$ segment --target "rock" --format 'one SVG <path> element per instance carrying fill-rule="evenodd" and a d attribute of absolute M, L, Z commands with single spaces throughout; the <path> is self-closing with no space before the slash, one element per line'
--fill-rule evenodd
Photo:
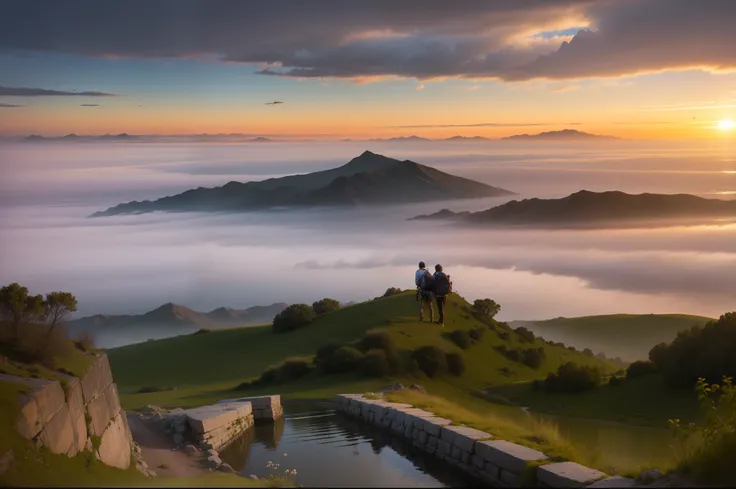
<path fill-rule="evenodd" d="M 104 464 L 122 469 L 126 469 L 130 466 L 131 453 L 130 438 L 125 429 L 125 425 L 122 419 L 123 414 L 121 411 L 113 420 L 102 435 L 98 452 L 100 459 Z"/>
<path fill-rule="evenodd" d="M 82 390 L 85 403 L 89 403 L 101 395 L 113 381 L 108 359 L 107 354 L 102 354 L 92 365 L 82 379 Z"/>
<path fill-rule="evenodd" d="M 427 392 L 425 388 L 422 386 L 417 384 L 413 384 L 410 388 L 412 390 L 419 391 L 417 392 L 425 393 Z"/>
<path fill-rule="evenodd" d="M 75 436 L 68 407 L 65 402 L 58 411 L 44 427 L 39 437 L 44 446 L 48 448 L 52 453 L 61 454 L 76 455 L 77 451 L 75 443 Z"/>
<path fill-rule="evenodd" d="M 222 460 L 217 456 L 210 456 L 206 458 L 207 465 L 211 468 L 215 468 L 219 467 L 222 463 Z"/>
<path fill-rule="evenodd" d="M 586 487 L 593 488 L 597 489 L 602 488 L 622 488 L 635 487 L 636 481 L 633 479 L 616 476 L 604 479 L 598 481 Z"/>
<path fill-rule="evenodd" d="M 184 446 L 184 451 L 189 454 L 194 454 L 198 453 L 199 450 L 193 445 L 192 444 L 188 444 Z"/>
<path fill-rule="evenodd" d="M 641 481 L 647 481 L 647 482 L 656 480 L 661 478 L 665 475 L 661 471 L 654 469 L 649 469 L 642 472 L 639 476 L 638 480 Z"/>
<path fill-rule="evenodd" d="M 179 444 L 183 442 L 184 440 L 184 436 L 180 433 L 176 432 L 178 433 L 174 433 L 173 437 L 173 441 L 175 444 Z"/>
<path fill-rule="evenodd" d="M 228 464 L 226 463 L 222 463 L 218 468 L 220 471 L 228 473 L 235 473 L 234 469 Z"/>
<path fill-rule="evenodd" d="M 142 460 L 137 464 L 144 469 L 148 469 L 149 468 L 146 462 Z"/>
<path fill-rule="evenodd" d="M 215 450 L 215 449 L 209 448 L 211 449 L 207 449 L 207 453 L 209 456 L 213 456 L 218 457 L 219 455 L 218 451 Z"/>
<path fill-rule="evenodd" d="M 379 391 L 380 392 L 388 392 L 405 389 L 405 386 L 399 382 L 395 382 L 384 388 Z"/>
<path fill-rule="evenodd" d="M 259 480 L 259 479 L 256 475 L 252 474 L 251 473 L 248 477 L 253 480 Z"/>

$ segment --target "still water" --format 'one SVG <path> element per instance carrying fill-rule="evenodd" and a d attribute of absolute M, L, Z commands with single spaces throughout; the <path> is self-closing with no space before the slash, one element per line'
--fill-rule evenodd
<path fill-rule="evenodd" d="M 246 433 L 221 453 L 221 458 L 242 475 L 263 477 L 273 474 L 283 474 L 286 469 L 296 469 L 296 484 L 309 487 L 481 487 L 478 483 L 453 468 L 437 462 L 435 458 L 419 451 L 404 441 L 330 409 L 313 405 L 305 406 L 286 406 L 284 418 L 271 425 L 259 425 Z M 278 465 L 278 469 L 269 468 L 269 463 Z"/>

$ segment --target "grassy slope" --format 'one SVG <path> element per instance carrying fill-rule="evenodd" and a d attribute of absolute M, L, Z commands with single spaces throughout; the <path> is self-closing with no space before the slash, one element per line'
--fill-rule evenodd
<path fill-rule="evenodd" d="M 649 350 L 658 343 L 672 341 L 678 332 L 696 325 L 701 325 L 712 319 L 706 317 L 675 314 L 658 314 L 640 315 L 618 314 L 569 318 L 558 318 L 542 321 L 513 321 L 512 326 L 524 325 L 534 332 L 552 341 L 560 341 L 578 348 L 589 348 L 596 352 L 602 351 L 609 357 L 620 357 L 625 360 L 632 361 L 640 359 L 647 359 Z"/>
<path fill-rule="evenodd" d="M 533 345 L 519 343 L 514 333 L 507 342 L 488 329 L 482 341 L 463 351 L 441 334 L 460 328 L 486 327 L 461 310 L 469 306 L 461 297 L 453 296 L 449 302 L 448 317 L 444 330 L 436 325 L 418 322 L 413 291 L 398 295 L 358 304 L 324 315 L 306 328 L 281 335 L 272 334 L 269 327 L 241 328 L 167 339 L 113 349 L 108 352 L 116 381 L 125 407 L 135 409 L 151 403 L 173 406 L 203 404 L 215 399 L 235 395 L 227 391 L 246 379 L 256 376 L 267 367 L 292 356 L 310 356 L 322 345 L 331 340 L 346 342 L 357 339 L 367 330 L 382 329 L 390 333 L 399 348 L 411 349 L 426 345 L 435 345 L 449 352 L 463 352 L 467 369 L 463 377 L 432 381 L 426 378 L 407 380 L 431 386 L 438 392 L 468 391 L 509 383 L 542 378 L 563 362 L 573 360 L 579 363 L 602 366 L 609 371 L 613 369 L 611 365 L 566 349 L 544 345 L 548 357 L 539 369 L 535 370 L 518 363 L 511 363 L 493 349 L 494 345 L 531 347 Z M 386 379 L 372 380 L 348 376 L 330 376 L 274 387 L 263 392 L 275 391 L 289 397 L 324 397 L 341 392 L 362 392 L 386 385 Z M 146 394 L 134 394 L 144 384 L 177 387 L 175 391 Z M 511 373 L 507 377 L 498 369 L 510 365 Z"/>

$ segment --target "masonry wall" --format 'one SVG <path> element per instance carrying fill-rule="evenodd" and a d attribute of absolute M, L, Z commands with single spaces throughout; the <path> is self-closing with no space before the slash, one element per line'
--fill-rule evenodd
<path fill-rule="evenodd" d="M 488 433 L 467 427 L 453 425 L 451 420 L 439 417 L 432 413 L 409 405 L 365 398 L 361 395 L 345 394 L 337 396 L 338 410 L 412 441 L 415 447 L 455 466 L 494 487 L 517 487 L 528 486 L 533 479 L 538 487 L 585 487 L 597 482 L 595 487 L 621 487 L 622 478 L 611 478 L 611 486 L 607 485 L 606 474 L 573 462 L 550 463 L 547 456 L 536 450 L 506 441 L 496 439 Z M 633 485 L 634 480 L 625 480 L 626 485 Z"/>
<path fill-rule="evenodd" d="M 21 410 L 16 423 L 17 430 L 23 437 L 49 449 L 53 453 L 74 456 L 81 452 L 92 452 L 104 464 L 123 469 L 128 468 L 131 462 L 132 438 L 124 412 L 121 408 L 116 385 L 113 381 L 107 354 L 100 354 L 82 378 L 65 376 L 62 382 L 39 379 L 30 379 L 0 374 L 2 381 L 19 383 L 27 386 L 31 389 L 19 399 Z"/>

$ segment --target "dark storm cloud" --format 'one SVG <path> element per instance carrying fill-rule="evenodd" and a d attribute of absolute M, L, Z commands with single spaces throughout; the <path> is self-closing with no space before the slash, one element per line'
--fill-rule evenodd
<path fill-rule="evenodd" d="M 23 53 L 29 50 L 97 56 L 124 56 L 148 58 L 215 56 L 225 61 L 272 64 L 259 73 L 278 76 L 352 78 L 390 76 L 422 78 L 442 77 L 497 78 L 505 80 L 552 79 L 626 75 L 639 72 L 694 67 L 729 69 L 736 67 L 736 2 L 729 0 L 554 0 L 444 1 L 394 0 L 292 2 L 288 1 L 250 2 L 177 0 L 117 2 L 74 1 L 50 2 L 26 0 L 2 2 L 0 17 L 11 20 L 0 32 L 0 50 Z M 582 19 L 589 19 L 589 29 L 578 32 L 570 43 L 560 42 L 556 35 L 566 36 Z"/>
<path fill-rule="evenodd" d="M 45 96 L 77 96 L 100 97 L 113 97 L 118 96 L 115 94 L 97 91 L 62 91 L 38 88 L 20 87 L 14 87 L 0 86 L 0 96 L 32 97 Z"/>

